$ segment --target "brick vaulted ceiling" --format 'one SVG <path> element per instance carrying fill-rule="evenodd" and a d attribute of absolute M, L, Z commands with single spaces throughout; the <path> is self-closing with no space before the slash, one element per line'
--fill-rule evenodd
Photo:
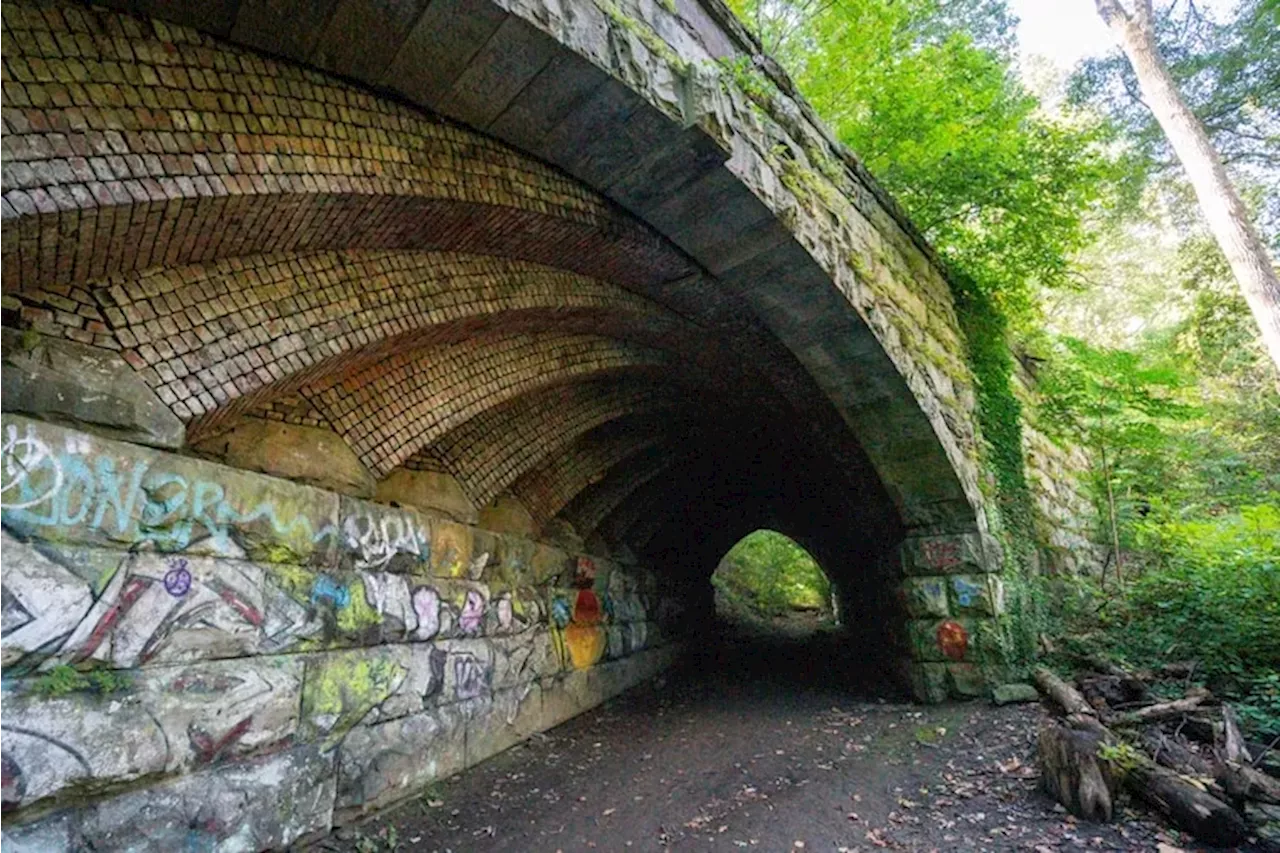
<path fill-rule="evenodd" d="M 541 524 L 559 515 L 588 532 L 641 546 L 733 471 L 756 471 L 755 492 L 787 495 L 792 506 L 780 516 L 759 501 L 731 527 L 784 516 L 801 529 L 823 511 L 896 540 L 901 522 L 849 427 L 803 367 L 732 290 L 721 286 L 676 246 L 581 183 L 499 141 L 326 75 L 241 49 L 186 29 L 81 5 L 5 7 L 3 265 L 6 321 L 120 353 L 185 424 L 192 442 L 228 429 L 245 417 L 271 418 L 334 430 L 377 478 L 399 467 L 431 467 L 452 474 L 479 507 L 509 490 Z M 810 488 L 777 483 L 809 476 Z"/>

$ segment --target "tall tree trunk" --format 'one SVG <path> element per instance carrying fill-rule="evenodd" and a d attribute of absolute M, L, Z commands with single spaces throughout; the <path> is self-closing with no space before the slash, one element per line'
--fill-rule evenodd
<path fill-rule="evenodd" d="M 1273 361 L 1280 367 L 1280 281 L 1266 250 L 1201 123 L 1183 101 L 1156 45 L 1151 0 L 1132 0 L 1132 12 L 1118 0 L 1094 0 L 1100 16 L 1116 36 L 1137 77 L 1143 95 L 1184 168 L 1209 227 L 1224 254 L 1260 328 L 1265 347 Z"/>

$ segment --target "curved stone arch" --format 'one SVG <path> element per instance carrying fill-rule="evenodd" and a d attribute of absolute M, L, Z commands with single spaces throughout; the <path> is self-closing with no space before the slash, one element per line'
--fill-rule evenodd
<path fill-rule="evenodd" d="M 528 471 L 540 465 L 587 432 L 610 421 L 636 413 L 670 409 L 689 401 L 639 376 L 630 380 L 595 381 L 564 383 L 521 396 L 476 415 L 443 436 L 417 455 L 428 456 L 454 477 L 477 506 L 485 506 Z M 414 457 L 405 463 L 413 468 Z"/>
<path fill-rule="evenodd" d="M 269 251 L 331 246 L 446 248 L 546 260 L 646 291 L 765 358 L 763 368 L 842 467 L 859 468 L 864 449 L 901 516 L 917 534 L 984 526 L 968 373 L 955 354 L 958 337 L 945 283 L 895 209 L 799 104 L 784 122 L 756 119 L 732 81 L 689 73 L 718 59 L 755 52 L 717 15 L 690 18 L 622 0 L 623 17 L 668 43 L 661 51 L 591 3 L 505 10 L 482 3 L 474 9 L 493 26 L 465 32 L 433 25 L 434 9 L 372 38 L 374 14 L 346 14 L 341 27 L 317 6 L 277 21 L 261 0 L 233 0 L 217 14 L 136 0 L 129 7 L 196 24 L 207 31 L 377 87 L 391 88 L 415 105 L 443 113 L 513 144 L 474 143 L 503 155 L 466 173 L 502 179 L 473 201 L 426 186 L 472 152 L 450 148 L 428 163 L 397 136 L 422 115 L 322 75 L 227 47 L 188 30 L 130 21 L 142 34 L 123 56 L 111 40 L 88 38 L 88 83 L 115 86 L 101 66 L 111 63 L 166 65 L 179 94 L 152 85 L 165 109 L 127 109 L 86 117 L 79 84 L 33 98 L 26 85 L 37 82 L 20 54 L 6 100 L 21 110 L 8 147 L 19 167 L 5 170 L 6 285 L 21 284 L 29 319 L 94 343 L 97 306 L 75 284 L 110 271 Z M 579 181 L 574 191 L 599 193 L 634 214 L 633 220 L 593 197 L 607 213 L 595 219 L 549 189 L 557 208 L 538 200 L 540 184 L 517 181 L 526 159 L 514 149 L 551 161 Z M 110 31 L 121 26 L 105 12 L 53 9 L 46 14 L 13 16 L 19 49 L 40 52 L 52 28 Z M 835 198 L 801 192 L 773 153 L 778 138 L 808 161 L 833 156 L 835 169 L 810 170 Z M 467 150 L 479 136 L 447 122 L 425 120 Z M 507 52 L 537 59 L 518 69 L 499 60 Z M 948 356 L 938 370 L 920 355 L 939 349 Z M 319 136 L 326 122 L 360 127 Z M 196 100 L 175 119 L 174 97 Z M 210 91 L 182 84 L 196 73 Z"/>

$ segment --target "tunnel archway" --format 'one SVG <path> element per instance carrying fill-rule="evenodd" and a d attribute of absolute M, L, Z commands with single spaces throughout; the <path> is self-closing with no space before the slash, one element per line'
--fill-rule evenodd
<path fill-rule="evenodd" d="M 709 574 L 733 544 L 757 528 L 777 530 L 810 552 L 838 589 L 847 627 L 836 649 L 874 678 L 891 679 L 902 661 L 926 700 L 981 688 L 964 632 L 1000 611 L 999 550 L 988 535 L 973 387 L 950 292 L 926 245 L 857 163 L 799 106 L 769 118 L 718 67 L 759 47 L 693 7 L 651 3 L 616 17 L 599 4 L 405 4 L 392 18 L 367 0 L 315 3 L 105 0 L 110 7 L 18 0 L 6 8 L 2 274 L 6 369 L 4 497 L 6 652 L 27 680 L 19 724 L 5 729 L 5 767 L 33 769 L 21 795 L 32 838 L 62 832 L 70 849 L 105 847 L 114 832 L 188 831 L 190 815 L 216 804 L 209 839 L 244 830 L 269 849 L 380 807 L 653 676 L 716 626 Z M 82 714 L 69 702 L 55 714 L 29 674 L 54 661 L 141 671 L 121 717 Z M 69 821 L 47 809 L 64 790 L 95 792 Z M 836 655 L 810 655 L 806 665 L 829 681 L 848 677 Z M 114 751 L 120 726 L 153 739 L 154 748 Z M 80 744 L 50 773 L 46 741 Z M 285 826 L 279 816 L 307 799 L 312 805 Z"/>
<path fill-rule="evenodd" d="M 711 576 L 717 621 L 731 630 L 753 635 L 775 636 L 792 639 L 808 639 L 821 632 L 835 630 L 839 624 L 835 588 L 817 561 L 802 546 L 777 531 L 755 530 L 735 544 L 722 558 Z"/>

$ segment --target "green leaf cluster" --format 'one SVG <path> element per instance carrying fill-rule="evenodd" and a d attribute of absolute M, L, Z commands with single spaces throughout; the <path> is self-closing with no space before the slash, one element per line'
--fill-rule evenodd
<path fill-rule="evenodd" d="M 720 594 L 764 617 L 780 616 L 791 610 L 830 611 L 831 588 L 829 581 L 812 556 L 793 540 L 775 531 L 758 530 L 741 539 L 726 555 L 712 577 L 712 584 Z"/>
<path fill-rule="evenodd" d="M 1013 20 L 1000 0 L 848 0 L 834 5 L 802 0 L 742 0 L 736 10 L 758 31 L 765 49 L 785 66 L 816 110 L 897 200 L 947 261 L 992 299 L 998 308 L 1018 320 L 1033 313 L 1032 286 L 1060 286 L 1069 282 L 1071 256 L 1089 241 L 1088 213 L 1108 204 L 1128 166 L 1109 151 L 1110 126 L 1079 113 L 1067 121 L 1049 116 L 1020 82 L 1012 62 Z"/>

